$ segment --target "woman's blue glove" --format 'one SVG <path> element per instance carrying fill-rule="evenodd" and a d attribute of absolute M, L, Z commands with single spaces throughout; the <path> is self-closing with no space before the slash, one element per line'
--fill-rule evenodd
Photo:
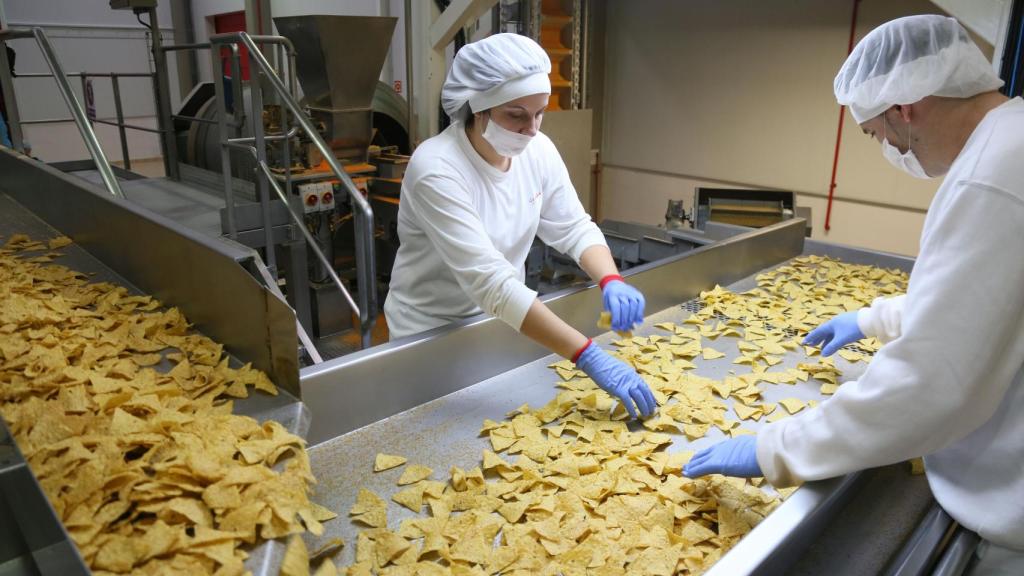
<path fill-rule="evenodd" d="M 807 337 L 803 340 L 803 344 L 812 346 L 823 345 L 821 356 L 830 356 L 844 346 L 865 338 L 858 324 L 858 311 L 853 311 L 838 315 L 810 332 Z"/>
<path fill-rule="evenodd" d="M 645 300 L 640 291 L 626 283 L 620 275 L 609 275 L 601 280 L 600 285 L 603 291 L 603 308 L 610 313 L 612 317 L 611 328 L 618 332 L 630 332 L 634 325 L 643 323 Z"/>
<path fill-rule="evenodd" d="M 686 465 L 683 472 L 685 476 L 692 478 L 713 474 L 747 478 L 763 476 L 756 455 L 756 437 L 751 435 L 743 435 L 722 442 L 703 450 L 694 456 Z"/>
<path fill-rule="evenodd" d="M 634 403 L 644 417 L 649 417 L 655 412 L 657 405 L 654 397 L 648 386 L 636 371 L 623 362 L 614 358 L 605 352 L 596 344 L 589 342 L 575 360 L 577 367 L 582 370 L 602 389 L 623 403 L 631 417 L 636 418 L 637 414 L 634 408 Z"/>

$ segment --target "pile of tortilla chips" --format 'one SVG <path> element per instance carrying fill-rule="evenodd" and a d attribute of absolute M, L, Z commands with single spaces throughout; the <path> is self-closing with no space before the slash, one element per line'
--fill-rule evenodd
<path fill-rule="evenodd" d="M 625 338 L 616 342 L 616 355 L 634 366 L 650 386 L 660 406 L 658 415 L 642 423 L 649 431 L 632 432 L 625 423 L 626 411 L 567 360 L 551 365 L 561 378 L 559 395 L 539 410 L 523 405 L 502 422 L 486 421 L 481 431 L 491 445 L 471 471 L 452 466 L 446 478 L 434 478 L 434 471 L 397 455 L 378 454 L 374 470 L 397 478 L 392 501 L 420 515 L 388 528 L 388 501 L 363 488 L 349 512 L 352 521 L 365 527 L 357 537 L 354 563 L 342 572 L 352 575 L 475 574 L 699 574 L 705 571 L 779 504 L 779 497 L 762 489 L 762 479 L 748 480 L 716 476 L 688 480 L 680 473 L 691 452 L 665 452 L 677 434 L 694 441 L 714 427 L 731 436 L 753 432 L 740 427 L 740 420 L 776 420 L 815 405 L 792 397 L 776 403 L 763 403 L 761 383 L 784 384 L 819 379 L 824 394 L 833 392 L 840 372 L 829 358 L 801 363 L 797 368 L 773 369 L 789 352 L 814 356 L 818 349 L 800 346 L 803 334 L 833 315 L 869 304 L 876 296 L 895 295 L 906 289 L 905 273 L 847 264 L 821 257 L 807 257 L 757 277 L 759 288 L 739 295 L 719 287 L 701 294 L 702 309 L 681 325 L 658 324 L 670 334 Z M 701 361 L 716 361 L 728 356 L 721 351 L 734 344 L 739 354 L 732 363 L 750 371 L 715 380 L 688 373 Z M 859 343 L 858 360 L 867 360 L 879 344 L 869 339 Z M 794 489 L 779 489 L 775 492 L 786 497 Z"/>
<path fill-rule="evenodd" d="M 125 288 L 106 283 L 90 283 L 83 274 L 49 262 L 56 254 L 31 255 L 33 251 L 69 245 L 67 238 L 56 238 L 46 245 L 15 234 L 0 249 L 0 411 L 61 520 L 93 573 L 172 574 L 242 574 L 246 548 L 260 541 L 305 532 L 322 533 L 321 522 L 336 515 L 308 501 L 313 480 L 303 441 L 273 421 L 261 424 L 249 417 L 233 415 L 231 398 L 246 398 L 250 386 L 272 395 L 278 392 L 265 374 L 248 366 L 232 368 L 220 345 L 194 332 L 177 308 L 165 309 L 150 296 L 132 296 Z"/>

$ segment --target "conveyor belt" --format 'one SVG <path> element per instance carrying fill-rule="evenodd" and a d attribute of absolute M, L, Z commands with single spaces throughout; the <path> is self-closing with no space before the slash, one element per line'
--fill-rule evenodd
<path fill-rule="evenodd" d="M 411 462 L 434 468 L 434 479 L 447 480 L 451 465 L 469 469 L 480 464 L 482 450 L 491 448 L 488 440 L 477 436 L 484 419 L 503 420 L 507 413 L 526 403 L 539 408 L 556 396 L 558 390 L 553 386 L 560 378 L 546 366 L 561 359 L 551 355 L 420 406 L 314 446 L 309 452 L 318 483 L 314 500 L 342 514 L 339 519 L 326 524 L 323 537 L 309 539 L 311 550 L 339 536 L 349 544 L 338 559 L 342 565 L 354 561 L 354 544 L 360 528 L 346 518 L 360 488 L 368 488 L 387 500 L 400 489 L 395 485 L 402 468 L 378 473 L 373 472 L 374 457 L 379 452 L 404 456 Z M 715 340 L 704 339 L 704 344 L 727 354 L 724 358 L 708 361 L 698 357 L 692 360 L 698 367 L 689 373 L 722 380 L 733 371 L 738 374 L 749 372 L 749 367 L 731 363 L 739 354 L 734 337 L 722 336 Z M 792 397 L 822 401 L 819 382 L 812 380 L 794 385 L 760 384 L 766 403 Z M 691 301 L 649 315 L 644 325 L 633 333 L 637 336 L 666 335 L 666 331 L 653 327 L 662 322 L 682 323 L 700 303 Z M 705 437 L 692 442 L 675 433 L 668 451 L 699 450 L 725 438 L 722 432 L 713 426 Z M 388 526 L 394 530 L 402 520 L 417 515 L 393 502 L 389 504 Z M 852 364 L 836 356 L 835 362 L 846 379 L 857 378 L 867 366 L 863 363 Z M 773 371 L 796 367 L 797 363 L 810 362 L 801 350 L 788 353 L 781 364 L 772 367 Z M 730 290 L 738 292 L 757 287 L 752 275 L 729 286 Z M 608 349 L 617 336 L 609 331 L 594 340 Z M 742 420 L 742 426 L 755 431 L 765 423 Z M 731 409 L 726 418 L 738 419 Z M 635 422 L 631 429 L 643 429 Z"/>
<path fill-rule="evenodd" d="M 234 400 L 234 413 L 251 417 L 261 422 L 275 420 L 290 432 L 304 438 L 308 433 L 310 422 L 309 410 L 300 400 L 282 388 L 278 387 L 278 395 L 274 396 L 252 389 L 248 398 Z M 60 235 L 60 233 L 5 194 L 0 191 L 0 245 L 15 233 L 25 234 L 36 240 L 44 241 Z M 109 282 L 126 288 L 132 295 L 144 293 L 75 243 L 57 250 L 61 255 L 52 262 L 86 274 L 95 282 Z M 282 543 L 270 541 L 249 550 L 250 554 L 245 567 L 258 575 L 267 574 L 276 574 L 284 548 Z M 170 370 L 172 364 L 166 359 L 153 368 L 162 372 Z M 242 362 L 229 354 L 231 367 L 242 367 Z"/>

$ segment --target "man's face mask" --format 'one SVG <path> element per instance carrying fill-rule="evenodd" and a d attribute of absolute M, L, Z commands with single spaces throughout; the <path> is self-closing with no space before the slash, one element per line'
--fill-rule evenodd
<path fill-rule="evenodd" d="M 928 179 L 933 177 L 926 173 L 912 149 L 910 149 L 911 133 L 910 125 L 908 123 L 908 151 L 905 153 L 901 153 L 898 148 L 890 143 L 885 134 L 887 119 L 883 117 L 883 134 L 882 149 L 883 155 L 891 164 L 916 178 Z"/>

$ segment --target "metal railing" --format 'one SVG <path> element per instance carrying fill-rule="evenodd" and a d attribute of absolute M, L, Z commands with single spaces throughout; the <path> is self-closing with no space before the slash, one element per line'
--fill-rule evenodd
<path fill-rule="evenodd" d="M 289 41 L 282 37 L 252 37 L 243 31 L 213 35 L 210 39 L 211 46 L 244 46 L 247 50 L 251 71 L 254 75 L 250 92 L 252 115 L 252 129 L 251 146 L 248 138 L 230 138 L 226 118 L 225 90 L 222 75 L 218 74 L 221 64 L 219 50 L 211 50 L 222 154 L 221 154 L 229 223 L 233 224 L 231 186 L 230 148 L 246 149 L 253 154 L 262 176 L 258 178 L 259 195 L 266 237 L 267 261 L 272 274 L 276 274 L 276 262 L 272 232 L 269 187 L 273 189 L 304 236 L 311 250 L 328 271 L 331 279 L 360 320 L 361 340 L 363 348 L 370 346 L 370 334 L 377 317 L 373 211 L 370 206 L 299 105 L 294 95 L 295 86 L 290 91 L 255 44 L 257 40 L 263 43 L 279 42 L 290 47 Z M 358 299 L 357 304 L 308 230 L 302 219 L 292 208 L 288 196 L 274 178 L 267 162 L 266 142 L 269 137 L 264 133 L 262 118 L 258 111 L 263 110 L 261 76 L 273 90 L 282 108 L 282 135 L 292 133 L 287 120 L 289 112 L 298 126 L 316 147 L 350 198 L 354 214 Z M 289 146 L 284 146 L 284 164 L 290 167 L 288 152 Z M 286 189 L 290 190 L 290 168 L 286 173 Z M 294 75 L 294 56 L 289 66 Z M 236 108 L 242 103 L 236 101 Z"/>
<path fill-rule="evenodd" d="M 6 50 L 2 49 L 7 40 L 23 38 L 34 38 L 42 53 L 43 57 L 51 71 L 59 91 L 65 102 L 103 181 L 104 185 L 111 194 L 117 197 L 124 198 L 123 192 L 81 104 L 76 97 L 62 66 L 45 32 L 39 26 L 28 29 L 9 29 L 0 31 L 0 51 L 4 52 L 3 63 L 6 64 Z M 0 69 L 0 76 L 3 76 L 3 90 L 11 124 L 12 142 L 18 150 L 23 148 L 22 125 L 18 116 L 16 98 L 11 81 L 10 70 L 6 65 Z"/>
<path fill-rule="evenodd" d="M 126 129 L 130 129 L 149 133 L 162 134 L 161 129 L 125 123 L 120 88 L 120 78 L 154 78 L 155 73 L 139 72 L 113 72 L 105 73 L 83 72 L 66 73 L 67 77 L 79 77 L 82 84 L 82 93 L 87 94 L 86 80 L 90 78 L 110 78 L 112 86 L 116 121 L 94 118 L 89 119 L 90 122 L 114 126 L 118 128 L 120 146 L 122 155 L 122 161 L 126 170 L 131 170 L 131 162 L 127 142 Z M 49 119 L 23 120 L 21 125 L 68 122 L 73 122 L 74 118 L 53 118 Z M 48 78 L 55 76 L 51 73 L 23 73 L 18 75 L 18 78 Z"/>

